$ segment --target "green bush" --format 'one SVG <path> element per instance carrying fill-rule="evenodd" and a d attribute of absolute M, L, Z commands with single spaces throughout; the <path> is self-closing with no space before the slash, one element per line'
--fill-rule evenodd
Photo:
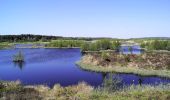
<path fill-rule="evenodd" d="M 106 60 L 107 59 L 109 58 L 109 54 L 107 52 L 103 51 L 101 54 L 102 59 Z"/>
<path fill-rule="evenodd" d="M 130 56 L 128 55 L 124 55 L 125 60 L 126 62 L 130 62 L 131 60 L 130 61 Z"/>
<path fill-rule="evenodd" d="M 85 42 L 81 45 L 81 51 L 83 52 L 84 51 L 88 51 L 90 46 L 89 43 Z"/>

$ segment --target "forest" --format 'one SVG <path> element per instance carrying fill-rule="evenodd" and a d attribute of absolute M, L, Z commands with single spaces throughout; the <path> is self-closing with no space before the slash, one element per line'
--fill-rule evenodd
<path fill-rule="evenodd" d="M 29 42 L 44 41 L 50 41 L 52 39 L 58 39 L 63 37 L 56 36 L 52 36 L 38 35 L 26 34 L 22 34 L 20 35 L 0 35 L 0 42 Z"/>
<path fill-rule="evenodd" d="M 39 41 L 46 42 L 48 41 L 60 39 L 65 40 L 84 40 L 89 41 L 101 39 L 111 39 L 111 38 L 97 37 L 99 38 L 84 37 L 69 37 L 55 36 L 40 35 L 26 34 L 22 34 L 20 35 L 0 35 L 0 42 L 35 42 Z"/>

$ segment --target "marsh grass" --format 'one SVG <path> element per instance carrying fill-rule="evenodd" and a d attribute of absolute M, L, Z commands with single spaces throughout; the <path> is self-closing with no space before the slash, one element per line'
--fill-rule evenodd
<path fill-rule="evenodd" d="M 7 89 L 7 88 L 10 90 L 6 91 L 0 92 L 0 100 L 25 100 L 146 100 L 150 99 L 157 100 L 169 100 L 170 96 L 170 84 L 162 84 L 155 86 L 149 85 L 145 85 L 139 86 L 141 85 L 134 86 L 136 85 L 127 86 L 122 87 L 124 88 L 119 89 L 111 88 L 109 90 L 107 89 L 102 89 L 104 88 L 108 88 L 108 87 L 93 88 L 93 87 L 89 85 L 84 82 L 80 82 L 79 84 L 65 87 L 63 87 L 58 84 L 57 84 L 52 88 L 48 88 L 50 87 L 42 85 L 32 86 L 23 86 L 19 83 L 15 82 L 2 82 L 3 86 L 5 84 L 10 84 L 7 86 L 2 88 Z M 118 82 L 117 79 L 111 82 L 115 82 L 117 83 Z M 113 84 L 109 84 L 109 87 L 111 86 L 110 85 L 115 85 Z"/>
<path fill-rule="evenodd" d="M 141 86 L 137 85 L 138 86 L 133 85 L 131 86 L 125 87 L 122 89 L 118 91 L 112 92 L 96 90 L 95 89 L 92 95 L 91 94 L 91 99 L 96 100 L 169 100 L 170 98 L 170 86 L 169 84 L 165 85 L 161 84 L 157 86 L 145 85 Z"/>
<path fill-rule="evenodd" d="M 110 66 L 106 67 L 101 66 L 97 66 L 90 64 L 86 64 L 81 61 L 75 63 L 81 68 L 81 69 L 90 71 L 99 72 L 110 72 L 125 73 L 129 73 L 136 74 L 144 76 L 155 76 L 166 77 L 170 77 L 170 71 L 168 70 L 159 70 L 145 69 L 141 68 L 140 69 L 138 68 L 137 68 L 133 67 L 135 68 L 130 67 L 114 66 L 115 67 Z"/>

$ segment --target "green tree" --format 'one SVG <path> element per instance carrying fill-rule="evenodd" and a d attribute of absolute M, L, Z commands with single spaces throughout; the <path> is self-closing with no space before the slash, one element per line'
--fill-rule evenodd
<path fill-rule="evenodd" d="M 82 52 L 90 50 L 89 49 L 89 43 L 85 42 L 81 45 L 81 50 Z"/>
<path fill-rule="evenodd" d="M 116 50 L 117 48 L 118 50 L 121 44 L 119 41 L 112 41 L 111 44 L 111 49 Z"/>
<path fill-rule="evenodd" d="M 111 44 L 110 40 L 106 39 L 102 39 L 101 41 L 100 39 L 101 47 L 104 51 L 105 50 L 111 49 Z"/>

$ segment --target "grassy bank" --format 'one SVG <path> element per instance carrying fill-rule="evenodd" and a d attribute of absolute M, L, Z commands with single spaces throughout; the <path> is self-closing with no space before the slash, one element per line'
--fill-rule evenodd
<path fill-rule="evenodd" d="M 134 68 L 130 67 L 126 67 L 118 66 L 111 67 L 111 66 L 109 67 L 97 66 L 90 64 L 86 64 L 81 61 L 75 63 L 81 68 L 81 69 L 90 71 L 101 72 L 110 72 L 125 73 L 129 73 L 136 74 L 144 76 L 155 76 L 166 77 L 170 78 L 170 71 L 168 70 L 158 70 L 140 69 L 133 67 Z"/>
<path fill-rule="evenodd" d="M 170 87 L 169 85 L 163 86 L 162 85 L 156 86 L 145 85 L 141 86 L 132 86 L 134 85 L 127 87 L 122 89 L 122 90 L 114 92 L 110 92 L 98 90 L 93 91 L 93 95 L 92 93 L 91 98 L 93 100 L 169 100 L 170 96 Z"/>
<path fill-rule="evenodd" d="M 0 42 L 0 49 L 4 49 L 9 48 L 13 45 L 12 43 L 4 42 Z"/>
<path fill-rule="evenodd" d="M 170 84 L 163 85 L 161 84 L 157 86 L 146 85 L 138 86 L 134 86 L 134 85 L 127 87 L 125 87 L 119 90 L 112 90 L 112 88 L 109 92 L 106 88 L 105 90 L 106 87 L 93 88 L 93 87 L 83 82 L 79 83 L 80 84 L 64 87 L 63 87 L 58 84 L 54 85 L 54 87 L 52 88 L 48 88 L 50 87 L 42 85 L 32 86 L 22 86 L 20 83 L 16 82 L 6 82 L 2 84 L 0 84 L 0 99 L 5 100 L 51 100 L 149 100 L 169 100 L 170 96 Z"/>

